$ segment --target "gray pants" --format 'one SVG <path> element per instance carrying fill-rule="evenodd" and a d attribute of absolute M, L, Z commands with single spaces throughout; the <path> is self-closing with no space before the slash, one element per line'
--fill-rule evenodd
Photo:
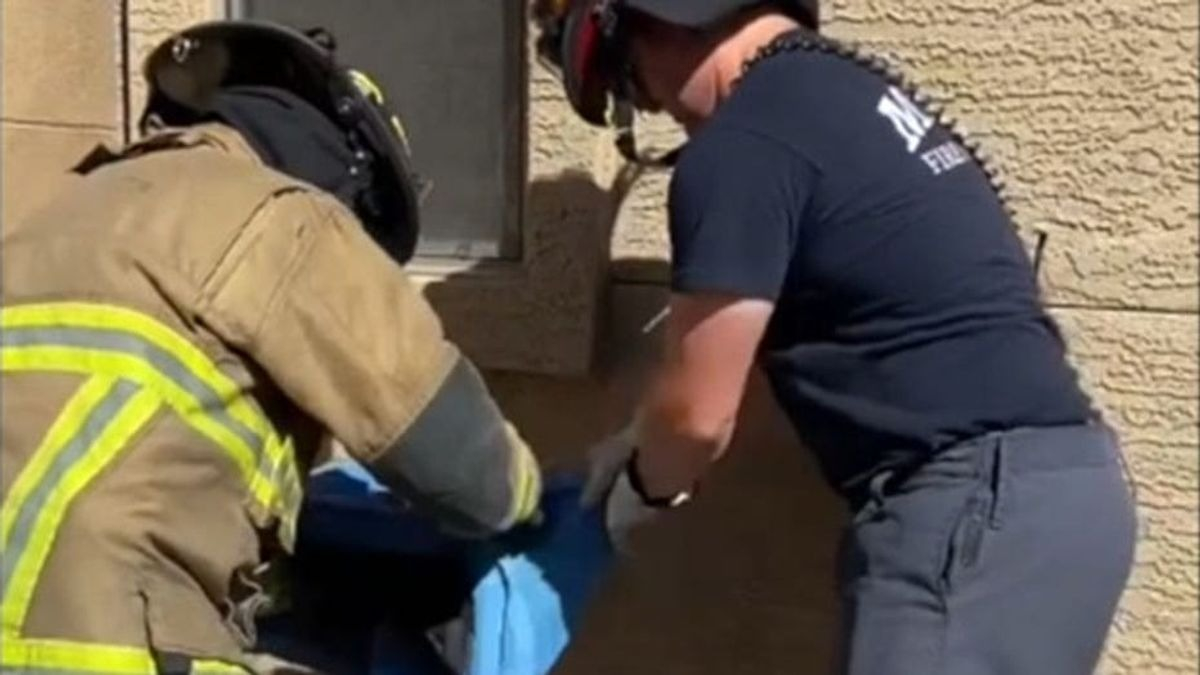
<path fill-rule="evenodd" d="M 1095 671 L 1118 600 L 1130 574 L 1137 527 L 1134 507 L 1122 470 L 1117 443 L 1109 430 L 1098 425 L 1019 430 L 985 436 L 949 449 L 909 475 L 881 474 L 872 481 L 870 501 L 857 512 L 843 542 L 839 573 L 845 622 L 840 672 L 853 675 L 1086 675 Z"/>

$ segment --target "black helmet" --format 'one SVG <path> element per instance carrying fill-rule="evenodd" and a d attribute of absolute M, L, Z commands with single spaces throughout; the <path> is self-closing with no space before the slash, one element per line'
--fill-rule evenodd
<path fill-rule="evenodd" d="M 627 37 L 621 29 L 622 9 L 633 9 L 672 24 L 693 28 L 704 28 L 715 24 L 741 10 L 758 5 L 774 4 L 813 31 L 819 28 L 819 0 L 539 0 L 535 12 L 540 28 L 537 52 L 560 74 L 569 101 L 577 114 L 594 125 L 602 126 L 615 122 L 625 136 L 632 113 L 629 99 L 631 95 L 624 44 Z M 624 154 L 636 154 L 631 135 L 617 140 Z M 614 103 L 614 119 L 609 118 L 610 100 Z"/>
<path fill-rule="evenodd" d="M 337 63 L 334 38 L 322 29 L 301 33 L 274 23 L 238 20 L 209 22 L 190 27 L 166 39 L 150 55 L 143 70 L 151 92 L 141 123 L 144 131 L 153 118 L 169 124 L 211 114 L 222 90 L 237 87 L 272 87 L 291 93 L 316 109 L 343 133 L 354 163 L 346 169 L 369 177 L 368 195 L 354 204 L 354 210 L 370 234 L 392 257 L 403 263 L 412 257 L 420 230 L 419 207 L 420 180 L 413 171 L 407 141 L 399 118 L 387 108 L 381 91 L 366 75 Z"/>
<path fill-rule="evenodd" d="M 757 5 L 772 4 L 795 17 L 798 21 L 815 31 L 819 26 L 819 2 L 815 0 L 623 0 L 622 5 L 637 10 L 669 23 L 692 28 L 702 28 L 716 24 L 725 18 L 743 9 Z"/>

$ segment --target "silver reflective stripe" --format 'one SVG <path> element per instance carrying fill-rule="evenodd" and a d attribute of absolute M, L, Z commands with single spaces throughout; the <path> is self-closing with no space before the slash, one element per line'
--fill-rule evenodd
<path fill-rule="evenodd" d="M 58 452 L 43 478 L 25 500 L 15 518 L 8 542 L 4 549 L 0 575 L 2 575 L 2 588 L 7 592 L 15 570 L 26 548 L 38 517 L 66 474 L 78 461 L 82 459 L 115 417 L 140 389 L 139 385 L 126 381 L 117 381 L 113 387 L 96 403 L 76 432 Z"/>
<path fill-rule="evenodd" d="M 160 373 L 186 391 L 202 404 L 207 415 L 227 428 L 255 451 L 263 453 L 264 439 L 257 433 L 230 415 L 221 396 L 206 383 L 195 375 L 173 355 L 139 336 L 122 331 L 87 328 L 31 328 L 19 327 L 0 331 L 0 347 L 72 347 L 119 352 L 140 358 L 148 362 Z"/>

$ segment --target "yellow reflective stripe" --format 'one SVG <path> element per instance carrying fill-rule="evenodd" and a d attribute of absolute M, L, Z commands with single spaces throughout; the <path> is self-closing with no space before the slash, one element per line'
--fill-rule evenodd
<path fill-rule="evenodd" d="M 385 105 L 386 100 L 382 90 L 372 78 L 362 71 L 352 69 L 348 71 L 353 81 L 362 93 L 370 98 L 378 105 Z"/>
<path fill-rule="evenodd" d="M 71 427 L 71 432 L 60 448 L 50 448 L 49 463 L 42 478 L 29 492 L 19 505 L 13 505 L 14 515 L 8 539 L 5 543 L 5 554 L 0 561 L 0 585 L 4 590 L 0 611 L 0 620 L 5 630 L 18 630 L 25 614 L 20 604 L 27 601 L 40 570 L 40 564 L 29 570 L 30 561 L 26 553 L 33 548 L 38 534 L 38 522 L 53 500 L 56 492 L 73 468 L 80 464 L 124 408 L 133 400 L 139 389 L 132 383 L 111 379 L 107 388 L 93 406 L 80 411 L 76 417 L 67 420 Z"/>
<path fill-rule="evenodd" d="M 27 668 L 65 672 L 96 673 L 134 673 L 142 675 L 157 672 L 157 667 L 151 654 L 143 648 L 74 643 L 60 640 L 26 639 L 5 635 L 0 646 L 4 668 Z"/>
<path fill-rule="evenodd" d="M 118 306 L 87 303 L 49 303 L 5 307 L 0 310 L 0 324 L 6 329 L 44 327 L 80 327 L 107 330 L 120 329 L 145 339 L 176 358 L 218 394 L 232 417 L 265 438 L 274 432 L 271 424 L 241 396 L 241 389 L 234 381 L 220 370 L 203 351 L 169 327 L 142 313 Z"/>
<path fill-rule="evenodd" d="M 275 483 L 278 487 L 279 493 L 279 503 L 282 511 L 280 515 L 281 521 L 280 538 L 285 542 L 294 542 L 296 531 L 296 521 L 300 510 L 303 493 L 302 483 L 296 462 L 287 462 L 276 468 L 282 471 L 283 476 L 276 476 Z M 284 453 L 294 458 L 294 450 L 291 437 L 282 439 L 277 436 L 273 436 L 266 442 L 282 444 Z"/>
<path fill-rule="evenodd" d="M 10 490 L 3 507 L 4 554 L 0 559 L 4 582 L 0 608 L 1 670 L 18 669 L 47 673 L 145 673 L 157 670 L 152 654 L 145 648 L 27 639 L 20 636 L 41 571 L 52 551 L 58 531 L 76 499 L 128 446 L 131 439 L 164 404 L 174 410 L 188 425 L 221 447 L 234 463 L 256 501 L 281 520 L 281 535 L 291 538 L 299 505 L 300 481 L 290 441 L 281 439 L 250 398 L 195 345 L 151 317 L 119 307 L 78 302 L 4 307 L 0 313 L 0 366 L 5 371 L 60 371 L 91 376 L 66 405 Z M 193 661 L 193 673 L 243 673 L 244 668 L 216 661 Z"/>
<path fill-rule="evenodd" d="M 19 510 L 35 487 L 40 484 L 54 460 L 78 429 L 79 422 L 111 389 L 115 383 L 115 377 L 99 375 L 88 379 L 68 401 L 52 425 L 41 443 L 24 466 L 5 497 L 0 512 L 0 550 L 7 549 L 12 527 Z"/>
<path fill-rule="evenodd" d="M 250 404 L 237 384 L 220 370 L 203 351 L 169 327 L 142 313 L 117 306 L 86 303 L 51 303 L 6 307 L 0 310 L 0 321 L 5 329 L 36 328 L 82 328 L 108 331 L 119 330 L 146 341 L 170 355 L 185 367 L 190 375 L 196 378 L 215 394 L 229 416 L 261 438 L 268 438 L 274 434 L 273 425 Z M 273 465 L 290 460 L 290 456 L 281 455 L 279 447 L 265 447 L 264 459 Z"/>
<path fill-rule="evenodd" d="M 59 527 L 68 509 L 77 496 L 129 445 L 129 441 L 155 413 L 161 405 L 159 398 L 151 390 L 141 389 L 132 395 L 92 441 L 83 454 L 66 472 L 39 510 L 26 547 L 22 550 L 6 548 L 6 556 L 18 556 L 6 587 L 0 614 L 5 631 L 12 635 L 23 625 L 38 577 L 48 556 Z"/>
<path fill-rule="evenodd" d="M 537 513 L 541 496 L 541 477 L 538 462 L 529 448 L 511 425 L 506 424 L 506 429 L 511 445 L 514 449 L 512 476 L 514 492 L 513 503 L 514 522 L 524 522 Z"/>
<path fill-rule="evenodd" d="M 378 105 L 386 109 L 386 98 L 381 87 L 368 75 L 361 71 L 352 69 L 348 71 L 352 80 L 361 92 Z M 410 145 L 406 130 L 400 118 L 390 111 L 386 111 L 390 123 L 407 153 Z"/>
<path fill-rule="evenodd" d="M 144 674 L 157 672 L 157 666 L 151 653 L 143 648 L 70 642 L 61 640 L 35 639 L 24 639 L 5 635 L 0 642 L 0 663 L 4 670 L 15 669 L 69 673 Z M 192 673 L 243 674 L 250 672 L 240 666 L 211 660 L 197 660 L 192 663 Z"/>
<path fill-rule="evenodd" d="M 71 347 L 46 346 L 26 347 L 5 346 L 0 352 L 0 371 L 56 371 L 83 374 L 101 374 L 128 379 L 156 392 L 189 426 L 225 450 L 227 455 L 233 460 L 256 501 L 265 509 L 271 511 L 277 502 L 274 483 L 271 477 L 262 475 L 261 468 L 256 460 L 256 451 L 239 436 L 206 414 L 202 403 L 171 379 L 165 377 L 144 360 L 134 355 L 118 352 Z"/>
<path fill-rule="evenodd" d="M 390 124 L 397 135 L 407 153 L 409 150 L 409 141 L 406 129 L 398 115 L 390 114 L 389 117 Z"/>

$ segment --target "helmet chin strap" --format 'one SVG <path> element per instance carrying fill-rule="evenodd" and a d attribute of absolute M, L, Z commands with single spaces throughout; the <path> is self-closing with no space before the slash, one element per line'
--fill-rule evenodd
<path fill-rule="evenodd" d="M 614 99 L 612 120 L 616 131 L 615 144 L 620 153 L 627 161 L 645 168 L 660 169 L 670 169 L 675 165 L 684 146 L 684 143 L 665 153 L 647 153 L 639 152 L 636 140 L 634 106 L 627 97 L 618 95 Z"/>

